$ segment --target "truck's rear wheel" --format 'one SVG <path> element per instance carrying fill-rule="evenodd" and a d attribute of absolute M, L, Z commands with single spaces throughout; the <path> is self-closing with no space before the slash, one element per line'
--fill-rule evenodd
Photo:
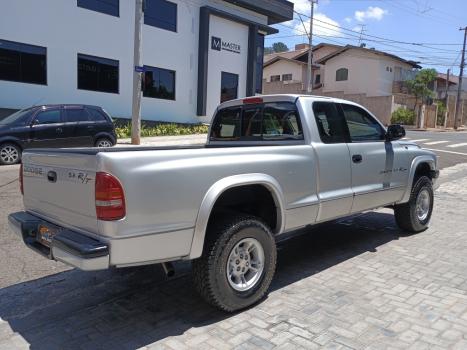
<path fill-rule="evenodd" d="M 259 301 L 267 292 L 275 271 L 277 252 L 274 238 L 268 227 L 255 217 L 249 216 L 218 220 L 210 227 L 202 256 L 193 262 L 193 275 L 195 287 L 204 299 L 212 305 L 225 311 L 231 312 L 245 308 Z"/>
<path fill-rule="evenodd" d="M 412 188 L 410 198 L 408 202 L 403 204 L 397 205 L 394 208 L 396 223 L 403 230 L 416 233 L 427 229 L 432 215 L 434 195 L 433 192 L 432 181 L 427 176 L 422 176 L 416 180 Z"/>

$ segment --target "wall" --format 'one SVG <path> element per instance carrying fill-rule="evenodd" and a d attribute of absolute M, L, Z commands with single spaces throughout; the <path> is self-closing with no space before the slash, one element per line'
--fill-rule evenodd
<path fill-rule="evenodd" d="M 324 67 L 325 72 L 324 79 L 324 92 L 342 91 L 347 94 L 365 94 L 370 97 L 373 96 L 388 96 L 392 94 L 392 83 L 394 79 L 395 66 L 410 67 L 400 62 L 387 57 L 357 50 L 350 49 L 327 61 Z M 347 68 L 349 72 L 347 81 L 336 81 L 336 71 L 340 68 Z M 392 67 L 393 72 L 387 72 L 385 67 Z"/>
<path fill-rule="evenodd" d="M 47 47 L 47 86 L 4 81 L 0 81 L 0 108 L 17 109 L 40 103 L 79 103 L 101 105 L 113 115 L 127 118 L 131 117 L 134 37 L 134 1 L 120 0 L 120 18 L 77 7 L 75 0 L 17 0 L 2 2 L 0 14 L 0 39 Z M 142 118 L 147 119 L 180 122 L 197 122 L 210 120 L 214 107 L 213 101 L 207 111 L 207 117 L 201 118 L 196 117 L 199 15 L 199 7 L 206 5 L 267 25 L 267 17 L 219 0 L 198 0 L 194 1 L 172 0 L 178 6 L 177 33 L 149 26 L 143 24 L 143 64 L 176 70 L 176 101 L 142 97 Z M 81 53 L 118 60 L 119 64 L 119 94 L 80 90 L 77 89 L 77 53 Z M 220 94 L 220 90 L 213 90 L 209 95 Z M 247 68 L 242 62 L 242 67 L 234 67 L 242 70 Z M 245 55 L 248 45 L 244 45 Z"/>
<path fill-rule="evenodd" d="M 264 83 L 263 81 L 263 94 L 301 94 L 305 93 L 304 87 L 304 83 L 294 83 L 284 84 L 281 82 L 268 82 Z"/>
<path fill-rule="evenodd" d="M 282 74 L 292 74 L 292 80 L 296 82 L 302 82 L 302 74 L 303 66 L 302 64 L 284 60 L 280 60 L 263 68 L 263 78 L 268 82 L 270 82 L 271 76 L 276 75 L 280 75 L 282 80 Z"/>
<path fill-rule="evenodd" d="M 209 45 L 208 60 L 208 77 L 207 100 L 207 111 L 208 117 L 214 111 L 220 102 L 221 80 L 221 73 L 222 71 L 239 75 L 238 98 L 246 97 L 247 60 L 248 56 L 248 26 L 241 24 L 215 16 L 211 15 L 210 22 L 209 41 L 212 36 L 221 38 L 222 41 L 231 42 L 240 45 L 240 53 L 236 53 L 222 50 L 218 51 L 211 49 L 211 45 Z"/>
<path fill-rule="evenodd" d="M 364 94 L 346 94 L 341 91 L 335 92 L 323 92 L 322 95 L 348 100 L 359 104 L 365 107 L 372 113 L 385 125 L 389 125 L 393 108 L 393 96 L 367 96 Z"/>

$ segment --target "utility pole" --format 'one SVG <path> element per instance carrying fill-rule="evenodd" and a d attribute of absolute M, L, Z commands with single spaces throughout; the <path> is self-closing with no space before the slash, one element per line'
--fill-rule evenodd
<path fill-rule="evenodd" d="M 143 0 L 135 0 L 135 21 L 134 44 L 133 90 L 132 105 L 132 117 L 131 140 L 131 144 L 138 145 L 140 144 L 141 126 L 141 118 L 142 78 L 142 59 L 141 55 L 142 47 L 142 36 L 143 14 Z"/>
<path fill-rule="evenodd" d="M 444 118 L 444 128 L 446 128 L 448 116 L 449 106 L 448 107 L 449 99 L 448 93 L 449 89 L 450 75 L 450 69 L 447 70 L 447 75 L 445 91 L 445 104 L 446 110 Z"/>
<path fill-rule="evenodd" d="M 359 42 L 359 47 L 362 43 L 362 37 L 365 31 L 365 26 L 367 25 L 363 24 L 360 24 L 361 27 L 359 39 L 358 44 Z"/>
<path fill-rule="evenodd" d="M 314 5 L 317 0 L 309 0 L 311 3 L 311 13 L 310 17 L 309 36 L 309 50 L 308 55 L 307 76 L 307 93 L 310 94 L 312 93 L 313 85 L 313 74 L 312 70 L 313 58 L 312 45 L 313 27 L 314 9 Z"/>
<path fill-rule="evenodd" d="M 459 82 L 458 87 L 457 95 L 455 112 L 454 129 L 457 129 L 461 122 L 461 102 L 462 82 L 463 74 L 465 63 L 465 53 L 466 49 L 467 33 L 467 27 L 466 27 L 458 29 L 464 31 L 464 37 L 463 48 L 460 66 Z"/>

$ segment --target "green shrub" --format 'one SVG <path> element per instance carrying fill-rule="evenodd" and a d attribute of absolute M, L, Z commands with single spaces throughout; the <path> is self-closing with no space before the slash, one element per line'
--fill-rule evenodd
<path fill-rule="evenodd" d="M 400 107 L 392 113 L 391 122 L 393 124 L 414 125 L 415 121 L 415 114 L 413 110 L 408 109 L 401 107 Z"/>
<path fill-rule="evenodd" d="M 163 123 L 153 126 L 149 126 L 143 123 L 142 122 L 141 129 L 141 137 L 162 136 L 189 135 L 196 134 L 204 134 L 208 132 L 208 126 L 201 124 L 186 125 L 182 125 L 171 123 Z M 116 126 L 115 130 L 118 138 L 127 138 L 131 137 L 131 125 L 129 122 L 128 124 Z"/>
<path fill-rule="evenodd" d="M 440 102 L 436 105 L 438 106 L 437 113 L 437 125 L 442 126 L 444 125 L 445 115 L 447 109 L 444 103 L 442 102 Z"/>

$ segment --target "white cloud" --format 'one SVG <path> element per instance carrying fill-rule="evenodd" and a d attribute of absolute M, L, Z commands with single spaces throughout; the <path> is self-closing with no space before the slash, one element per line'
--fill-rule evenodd
<path fill-rule="evenodd" d="M 357 21 L 362 22 L 363 22 L 367 19 L 373 19 L 378 21 L 382 20 L 384 16 L 388 13 L 388 11 L 379 7 L 377 7 L 369 6 L 366 10 L 362 11 L 355 11 L 354 17 Z"/>
<path fill-rule="evenodd" d="M 294 10 L 302 14 L 309 15 L 310 13 L 311 8 L 310 7 L 310 1 L 308 0 L 292 0 L 290 1 L 294 3 Z M 317 6 L 315 3 L 315 8 L 316 10 Z"/>
<path fill-rule="evenodd" d="M 321 36 L 338 36 L 341 32 L 338 22 L 330 18 L 322 13 L 314 13 L 314 21 L 313 34 Z M 295 30 L 294 30 L 296 34 L 304 34 L 304 30 L 303 25 L 300 21 L 297 21 L 294 26 Z M 308 31 L 310 23 L 309 18 L 304 23 Z M 320 38 L 316 40 L 323 40 Z"/>
<path fill-rule="evenodd" d="M 345 17 L 344 20 L 344 21 L 349 24 L 354 20 L 350 17 Z"/>

